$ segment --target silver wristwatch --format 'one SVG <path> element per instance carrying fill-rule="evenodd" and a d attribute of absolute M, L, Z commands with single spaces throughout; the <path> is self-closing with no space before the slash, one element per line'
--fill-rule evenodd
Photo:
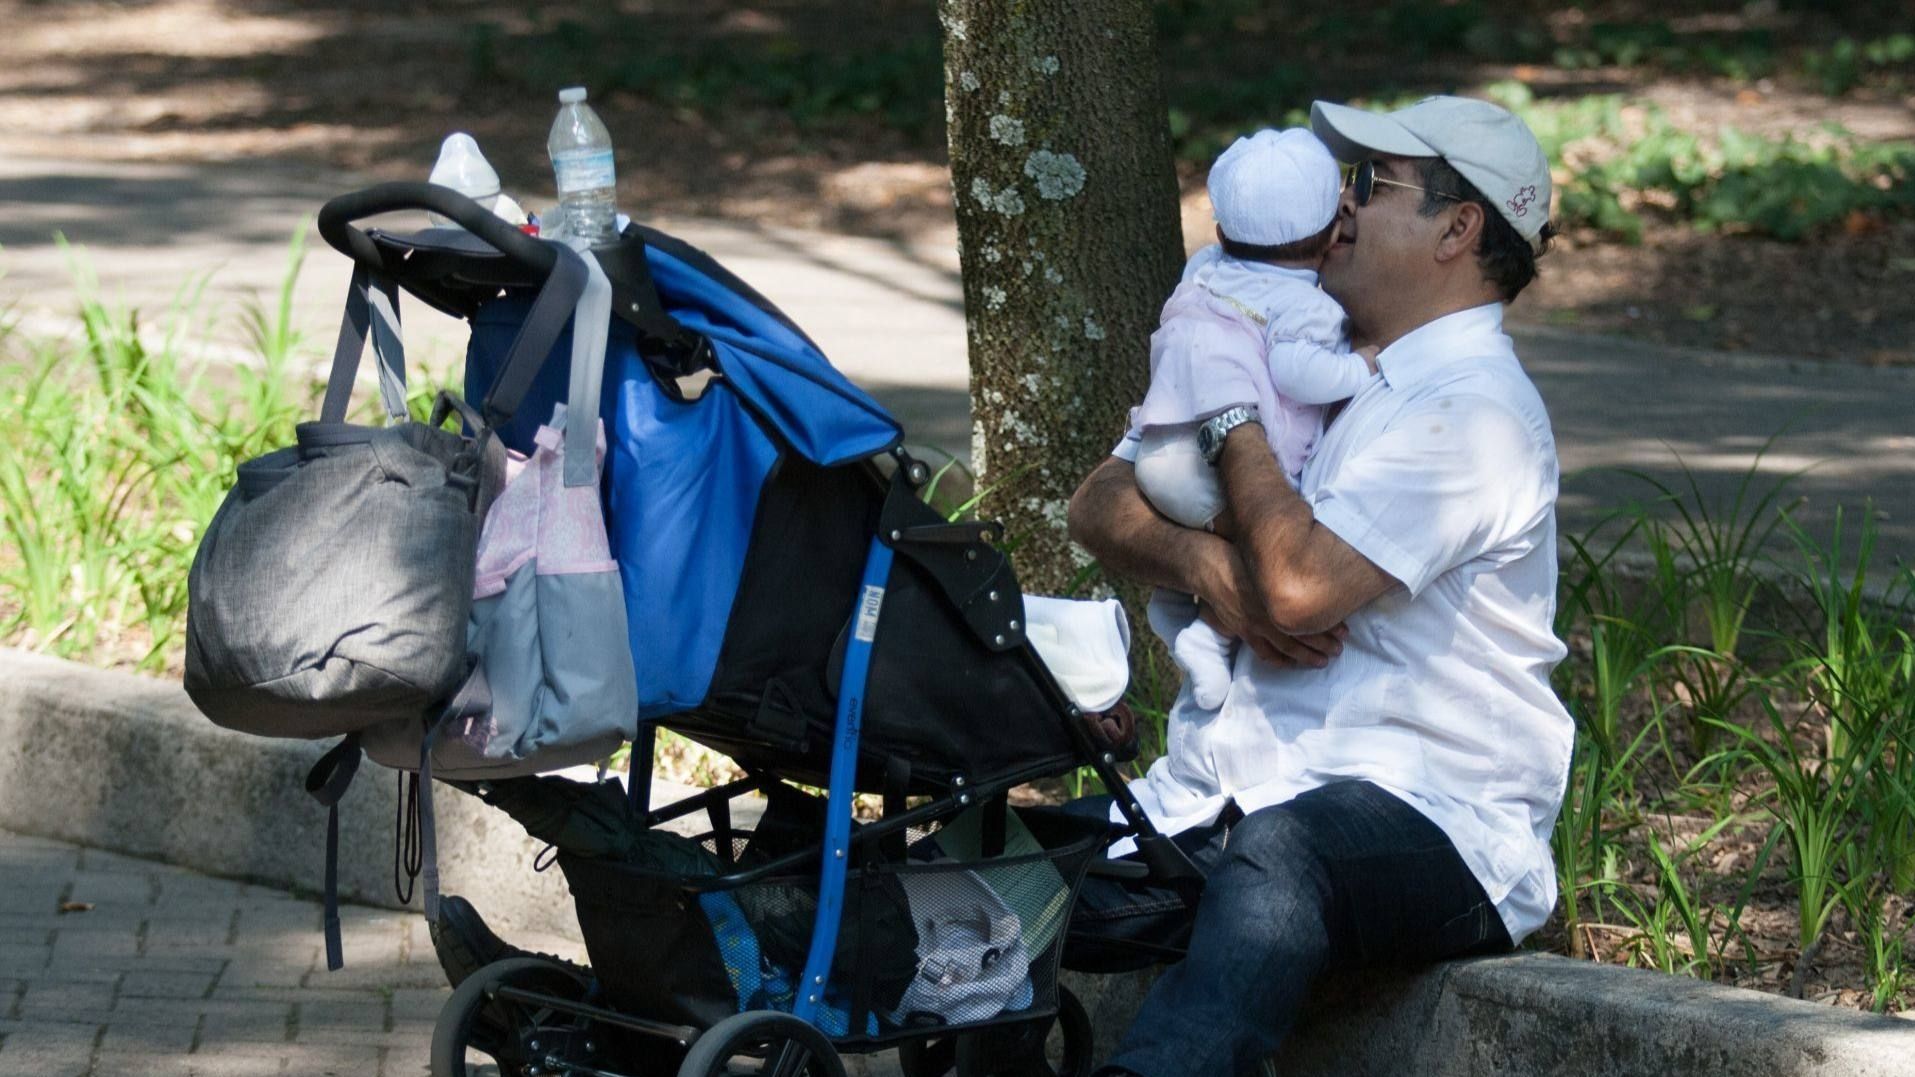
<path fill-rule="evenodd" d="M 1245 423 L 1260 422 L 1260 414 L 1255 406 L 1235 406 L 1220 413 L 1203 422 L 1198 431 L 1198 447 L 1205 461 L 1213 467 L 1217 465 L 1222 455 L 1227 434 L 1236 427 Z"/>

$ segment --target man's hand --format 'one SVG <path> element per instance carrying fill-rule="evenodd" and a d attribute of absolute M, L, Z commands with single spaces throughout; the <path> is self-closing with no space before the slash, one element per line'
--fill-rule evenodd
<path fill-rule="evenodd" d="M 1128 704 L 1121 701 L 1104 712 L 1085 712 L 1080 716 L 1089 729 L 1094 741 L 1110 749 L 1114 762 L 1130 762 L 1138 757 L 1140 748 L 1135 715 Z"/>
<path fill-rule="evenodd" d="M 1101 561 L 1106 571 L 1144 583 L 1198 596 L 1206 623 L 1229 637 L 1245 641 L 1264 660 L 1280 666 L 1320 668 L 1339 652 L 1346 633 L 1340 616 L 1323 621 L 1321 630 L 1291 634 L 1276 628 L 1265 594 L 1237 547 L 1217 535 L 1180 527 L 1157 513 L 1137 490 L 1131 464 L 1113 457 L 1100 464 L 1078 489 L 1070 505 L 1071 536 Z M 1296 500 L 1271 457 L 1269 466 L 1284 495 Z M 1227 509 L 1219 523 L 1228 529 L 1243 514 Z M 1246 424 L 1261 440 L 1261 427 Z"/>
<path fill-rule="evenodd" d="M 1379 370 L 1378 358 L 1381 349 L 1373 344 L 1354 349 L 1358 355 L 1362 357 L 1370 374 L 1375 375 Z"/>
<path fill-rule="evenodd" d="M 1294 668 L 1322 668 L 1341 651 L 1348 627 L 1340 623 L 1324 633 L 1294 637 L 1278 630 L 1270 621 L 1242 559 L 1232 554 L 1229 578 L 1216 580 L 1199 593 L 1199 616 L 1209 625 L 1225 636 L 1243 641 L 1261 658 L 1276 666 Z"/>

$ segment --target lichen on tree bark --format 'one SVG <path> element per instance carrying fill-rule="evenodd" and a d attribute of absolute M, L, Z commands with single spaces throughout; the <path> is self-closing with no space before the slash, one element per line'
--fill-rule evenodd
<path fill-rule="evenodd" d="M 941 0 L 950 156 L 961 248 L 973 413 L 973 458 L 985 515 L 1003 520 L 1018 543 L 1019 576 L 1030 591 L 1060 593 L 1077 575 L 1083 555 L 1068 542 L 1065 511 L 1071 491 L 1123 433 L 1127 410 L 1140 400 L 1148 373 L 1148 338 L 1182 261 L 1176 186 L 1148 0 Z"/>

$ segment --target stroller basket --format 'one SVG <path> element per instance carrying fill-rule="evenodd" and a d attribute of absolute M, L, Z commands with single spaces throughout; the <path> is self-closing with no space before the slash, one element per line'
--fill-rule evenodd
<path fill-rule="evenodd" d="M 1009 811 L 1000 855 L 986 855 L 989 808 L 967 811 L 932 831 L 917 831 L 904 859 L 871 855 L 849 869 L 840 932 L 816 1012 L 818 1028 L 837 1041 L 871 1043 L 1055 1012 L 1057 968 L 1068 912 L 1085 868 L 1108 832 L 1108 824 L 1050 808 Z M 622 1009 L 707 1027 L 739 1011 L 793 1009 L 800 995 L 821 990 L 799 982 L 818 913 L 817 874 L 776 876 L 729 886 L 715 875 L 688 876 L 633 863 L 560 855 L 593 969 L 609 1003 Z M 705 854 L 745 868 L 792 837 L 775 818 L 755 832 L 732 832 L 730 851 L 718 848 L 713 834 L 702 839 Z"/>

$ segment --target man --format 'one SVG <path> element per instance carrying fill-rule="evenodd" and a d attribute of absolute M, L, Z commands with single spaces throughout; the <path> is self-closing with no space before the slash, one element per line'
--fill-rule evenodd
<path fill-rule="evenodd" d="M 1195 595 L 1213 626 L 1243 642 L 1221 712 L 1199 722 L 1187 688 L 1171 711 L 1168 751 L 1132 788 L 1153 819 L 1190 853 L 1209 880 L 1194 916 L 1172 890 L 1103 878 L 1089 879 L 1074 917 L 1066 965 L 1100 972 L 1141 965 L 1168 945 L 1188 952 L 1158 979 L 1108 1069 L 1151 1077 L 1249 1072 L 1280 1044 L 1318 974 L 1330 968 L 1425 961 L 1508 948 L 1544 922 L 1557 896 L 1548 843 L 1567 778 L 1573 725 L 1549 686 L 1550 670 L 1566 651 L 1554 635 L 1556 453 L 1546 411 L 1501 329 L 1503 309 L 1531 280 L 1549 237 L 1550 179 L 1544 154 L 1520 119 L 1487 102 L 1437 96 L 1385 116 L 1318 102 L 1311 126 L 1340 159 L 1358 165 L 1340 204 L 1341 236 L 1323 263 L 1322 285 L 1349 313 L 1355 343 L 1380 345 L 1379 372 L 1332 420 L 1295 491 L 1277 466 L 1253 412 L 1235 408 L 1205 423 L 1206 454 L 1220 471 L 1231 520 L 1215 534 L 1178 527 L 1149 508 L 1133 482 L 1130 439 L 1087 478 L 1071 502 L 1072 536 L 1118 575 Z"/>

